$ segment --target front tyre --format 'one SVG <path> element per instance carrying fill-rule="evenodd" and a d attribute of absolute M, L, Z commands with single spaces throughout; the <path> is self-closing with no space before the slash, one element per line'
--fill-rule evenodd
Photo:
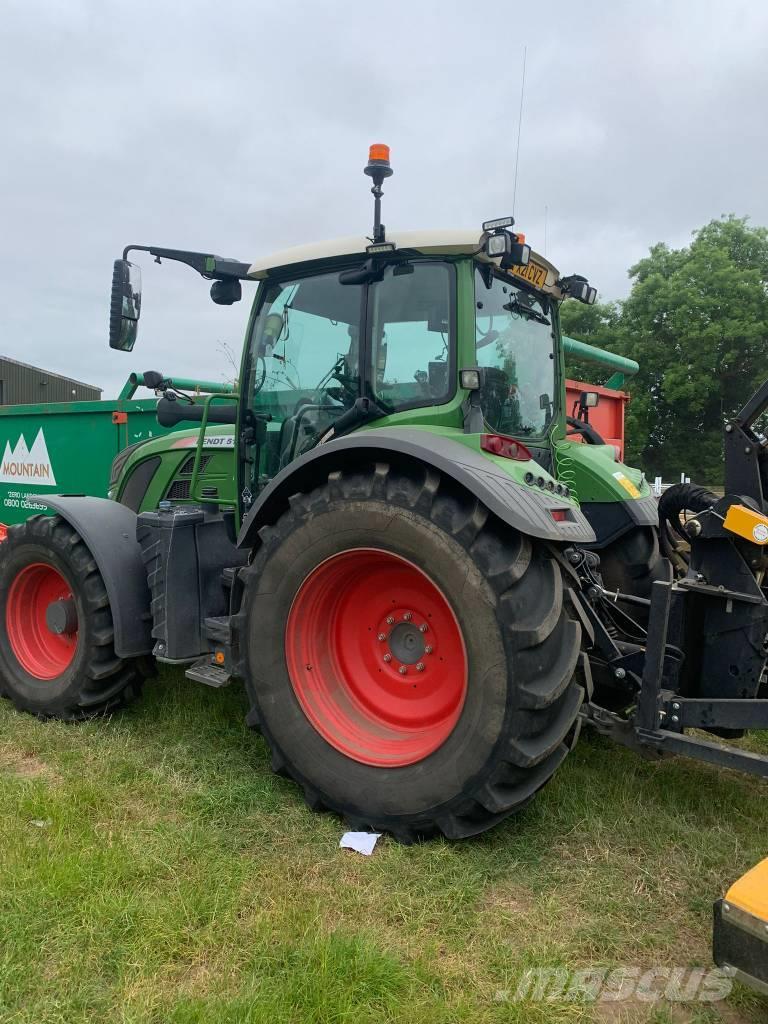
<path fill-rule="evenodd" d="M 365 471 L 337 472 L 310 494 L 296 495 L 278 522 L 262 531 L 262 544 L 244 575 L 244 608 L 235 621 L 252 708 L 248 723 L 260 729 L 272 749 L 273 767 L 299 782 L 311 807 L 339 812 L 354 826 L 389 831 L 404 842 L 439 831 L 453 839 L 478 834 L 523 807 L 554 773 L 574 742 L 583 691 L 576 679 L 580 653 L 580 627 L 565 610 L 562 570 L 545 547 L 499 523 L 478 500 L 424 467 L 405 472 L 380 464 Z"/>
<path fill-rule="evenodd" d="M 107 713 L 139 695 L 147 667 L 142 659 L 122 660 L 115 655 L 113 625 L 107 594 L 98 566 L 79 534 L 59 516 L 35 516 L 9 530 L 0 552 L 0 694 L 10 699 L 18 709 L 42 716 L 74 721 Z"/>

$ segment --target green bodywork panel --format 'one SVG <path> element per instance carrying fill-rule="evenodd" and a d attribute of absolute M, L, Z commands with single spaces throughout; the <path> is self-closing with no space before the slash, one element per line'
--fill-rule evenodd
<path fill-rule="evenodd" d="M 196 503 L 192 492 L 193 464 L 199 440 L 199 430 L 177 430 L 172 437 L 161 438 L 144 443 L 130 453 L 109 496 L 120 501 L 131 477 L 147 460 L 161 457 L 161 462 L 141 504 L 140 511 L 155 509 L 161 500 L 172 500 L 175 504 Z M 210 426 L 206 431 L 197 491 L 203 488 L 217 488 L 219 503 L 230 506 L 236 505 L 234 434 L 232 426 Z"/>
<path fill-rule="evenodd" d="M 564 441 L 557 444 L 559 474 L 572 473 L 572 486 L 578 497 L 579 502 L 627 502 L 648 497 L 651 491 L 641 471 L 627 466 L 616 460 L 616 452 L 613 445 L 592 445 L 578 442 Z M 633 489 L 639 493 L 633 494 Z"/>

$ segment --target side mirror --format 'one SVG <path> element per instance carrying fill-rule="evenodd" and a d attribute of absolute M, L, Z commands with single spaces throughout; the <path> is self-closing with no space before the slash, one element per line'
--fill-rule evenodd
<path fill-rule="evenodd" d="M 110 306 L 109 337 L 110 348 L 127 352 L 132 351 L 136 340 L 141 304 L 141 273 L 139 267 L 123 259 L 118 259 L 114 263 Z"/>
<path fill-rule="evenodd" d="M 219 280 L 215 280 L 211 286 L 210 293 L 212 299 L 214 303 L 222 305 L 230 305 L 238 301 L 242 298 L 242 287 L 239 279 L 233 278 Z"/>

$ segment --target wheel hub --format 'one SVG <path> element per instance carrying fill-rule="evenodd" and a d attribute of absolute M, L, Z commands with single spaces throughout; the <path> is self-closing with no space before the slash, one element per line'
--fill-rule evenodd
<path fill-rule="evenodd" d="M 77 611 L 75 601 L 71 598 L 61 598 L 48 605 L 45 616 L 47 628 L 54 634 L 70 636 L 77 631 Z"/>
<path fill-rule="evenodd" d="M 418 663 L 424 657 L 425 643 L 423 635 L 412 622 L 400 622 L 391 629 L 387 642 L 388 647 L 394 659 L 403 664 L 410 665 Z"/>
<path fill-rule="evenodd" d="M 58 570 L 46 563 L 34 563 L 21 569 L 10 586 L 6 604 L 6 629 L 11 648 L 22 669 L 35 679 L 51 681 L 61 676 L 74 660 L 78 644 L 78 626 L 77 609 L 70 584 Z"/>
<path fill-rule="evenodd" d="M 331 557 L 312 571 L 297 592 L 286 625 L 286 662 L 293 689 L 311 725 L 336 749 L 360 762 L 389 768 L 411 764 L 429 755 L 446 741 L 459 718 L 466 694 L 467 662 L 462 630 L 445 596 L 423 571 L 402 557 L 376 549 L 353 549 Z"/>

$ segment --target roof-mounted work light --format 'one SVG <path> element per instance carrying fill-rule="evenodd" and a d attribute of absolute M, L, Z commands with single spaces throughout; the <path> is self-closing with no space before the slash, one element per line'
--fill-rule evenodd
<path fill-rule="evenodd" d="M 364 169 L 364 173 L 372 178 L 373 184 L 371 191 L 374 196 L 374 222 L 373 235 L 371 240 L 374 246 L 379 246 L 386 243 L 385 236 L 385 228 L 381 221 L 381 199 L 383 192 L 381 187 L 385 178 L 393 175 L 393 170 L 390 165 L 390 147 L 384 144 L 372 144 L 369 149 L 368 163 Z M 390 244 L 389 248 L 394 249 L 394 245 Z"/>
<path fill-rule="evenodd" d="M 500 259 L 502 268 L 506 269 L 512 266 L 527 266 L 530 259 L 530 247 L 525 244 L 525 236 L 520 233 L 515 234 L 509 230 L 514 224 L 514 218 L 511 216 L 486 221 L 482 224 L 484 236 L 481 240 L 486 256 L 491 259 Z"/>
<path fill-rule="evenodd" d="M 515 221 L 513 216 L 508 216 L 483 222 L 482 227 L 483 232 L 492 232 L 514 226 Z"/>
<path fill-rule="evenodd" d="M 596 302 L 597 294 L 597 289 L 589 285 L 587 279 L 583 276 L 574 274 L 559 280 L 559 285 L 562 291 L 569 297 L 576 299 L 582 303 L 591 305 Z"/>

